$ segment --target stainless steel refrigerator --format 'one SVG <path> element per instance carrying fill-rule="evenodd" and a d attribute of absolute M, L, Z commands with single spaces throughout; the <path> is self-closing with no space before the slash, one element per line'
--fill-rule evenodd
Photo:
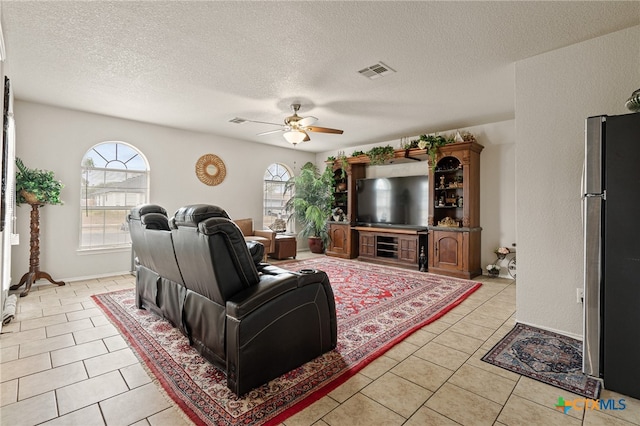
<path fill-rule="evenodd" d="M 640 113 L 626 115 L 589 117 L 586 121 L 585 163 L 583 180 L 584 266 L 584 320 L 583 371 L 587 374 L 604 379 L 604 388 L 640 399 Z"/>

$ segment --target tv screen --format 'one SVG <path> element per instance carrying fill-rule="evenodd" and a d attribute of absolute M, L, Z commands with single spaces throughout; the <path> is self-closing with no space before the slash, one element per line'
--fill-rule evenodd
<path fill-rule="evenodd" d="M 428 223 L 428 194 L 429 188 L 427 175 L 362 179 L 357 180 L 357 223 L 367 225 L 389 225 L 426 227 Z"/>

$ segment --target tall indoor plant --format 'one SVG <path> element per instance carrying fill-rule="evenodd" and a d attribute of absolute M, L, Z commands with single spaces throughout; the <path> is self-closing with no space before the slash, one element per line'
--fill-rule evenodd
<path fill-rule="evenodd" d="M 66 284 L 62 281 L 55 281 L 49 273 L 41 270 L 39 261 L 40 253 L 40 219 L 39 208 L 46 204 L 61 204 L 60 195 L 63 184 L 54 178 L 54 172 L 27 168 L 20 159 L 16 158 L 17 171 L 16 176 L 16 204 L 28 203 L 31 207 L 30 220 L 30 248 L 29 271 L 24 274 L 18 283 L 10 287 L 11 290 L 16 290 L 24 284 L 26 289 L 19 295 L 23 297 L 28 295 L 33 284 L 40 279 L 45 279 L 53 284 L 61 286 Z"/>
<path fill-rule="evenodd" d="M 302 238 L 308 238 L 310 250 L 314 253 L 322 253 L 330 242 L 330 238 L 327 227 L 327 223 L 330 217 L 333 200 L 333 174 L 330 168 L 326 168 L 324 172 L 320 173 L 317 167 L 309 161 L 302 168 L 299 175 L 291 178 L 287 183 L 285 191 L 291 191 L 292 196 L 285 205 L 285 210 L 291 214 L 289 220 L 294 219 L 303 226 L 299 234 Z"/>

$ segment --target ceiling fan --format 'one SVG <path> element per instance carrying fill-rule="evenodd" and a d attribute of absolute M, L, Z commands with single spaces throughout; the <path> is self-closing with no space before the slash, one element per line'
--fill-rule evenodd
<path fill-rule="evenodd" d="M 257 135 L 265 135 L 283 131 L 283 137 L 294 146 L 301 142 L 311 140 L 307 132 L 314 132 L 325 133 L 342 134 L 343 130 L 329 128 L 316 126 L 312 126 L 318 119 L 312 116 L 302 117 L 298 115 L 301 104 L 295 103 L 290 106 L 294 114 L 284 119 L 284 124 L 281 124 L 259 121 L 235 118 L 229 121 L 237 123 L 250 122 L 280 126 L 281 128 L 260 133 Z"/>

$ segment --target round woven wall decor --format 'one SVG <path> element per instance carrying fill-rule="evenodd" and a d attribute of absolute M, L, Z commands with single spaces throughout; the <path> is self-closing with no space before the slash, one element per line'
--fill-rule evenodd
<path fill-rule="evenodd" d="M 206 185 L 213 186 L 220 184 L 226 176 L 226 168 L 224 163 L 217 155 L 211 154 L 205 154 L 199 158 L 196 164 L 195 169 L 198 179 Z"/>

